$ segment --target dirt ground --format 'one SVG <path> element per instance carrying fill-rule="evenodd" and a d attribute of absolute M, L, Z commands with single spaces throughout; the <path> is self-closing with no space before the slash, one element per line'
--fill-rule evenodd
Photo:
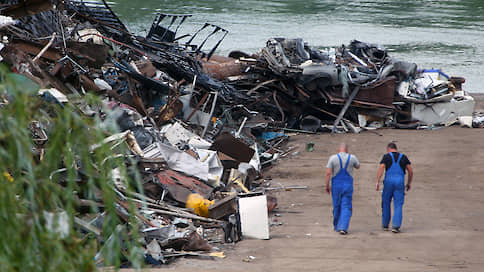
<path fill-rule="evenodd" d="M 272 185 L 307 185 L 309 189 L 280 192 L 276 194 L 279 200 L 278 217 L 271 213 L 271 219 L 283 224 L 270 227 L 271 240 L 243 240 L 232 247 L 224 248 L 227 258 L 218 260 L 180 259 L 166 267 L 152 271 L 174 270 L 179 271 L 416 271 L 484 271 L 484 150 L 484 130 L 453 127 L 432 130 L 408 130 L 386 129 L 358 134 L 328 135 L 299 135 L 291 138 L 289 145 L 300 145 L 299 152 L 280 161 L 266 176 L 272 176 Z M 396 141 L 400 151 L 406 153 L 413 165 L 414 179 L 412 190 L 407 193 L 404 208 L 404 215 L 401 234 L 381 231 L 381 193 L 374 190 L 378 163 L 385 151 L 386 143 Z M 353 214 L 348 235 L 343 236 L 333 231 L 331 197 L 324 192 L 324 172 L 328 157 L 335 152 L 339 142 L 349 143 L 351 153 L 355 154 L 361 162 L 361 169 L 355 171 Z M 307 152 L 303 149 L 308 141 L 314 141 L 315 147 L 314 152 Z M 249 262 L 242 261 L 249 256 L 256 257 Z"/>

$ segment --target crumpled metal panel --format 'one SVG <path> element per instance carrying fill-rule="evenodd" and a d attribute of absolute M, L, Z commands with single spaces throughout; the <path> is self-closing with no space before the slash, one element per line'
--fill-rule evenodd
<path fill-rule="evenodd" d="M 459 100 L 453 99 L 449 102 L 443 102 L 424 104 L 411 104 L 411 112 L 412 120 L 418 121 L 422 124 L 432 125 L 435 124 L 443 124 L 457 120 L 459 117 L 468 116 L 472 116 L 475 103 L 474 99 L 470 95 L 463 98 L 465 99 Z"/>

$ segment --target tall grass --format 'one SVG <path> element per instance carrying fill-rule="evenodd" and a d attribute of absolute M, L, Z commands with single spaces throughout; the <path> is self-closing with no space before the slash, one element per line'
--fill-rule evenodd
<path fill-rule="evenodd" d="M 107 144 L 92 151 L 89 147 L 99 142 L 114 131 L 101 131 L 99 118 L 84 117 L 76 107 L 69 105 L 62 106 L 52 102 L 47 102 L 37 96 L 37 87 L 30 83 L 28 79 L 8 72 L 3 66 L 0 70 L 0 94 L 7 103 L 0 107 L 0 271 L 96 271 L 95 255 L 101 250 L 101 265 L 119 267 L 124 260 L 139 268 L 142 253 L 138 244 L 137 229 L 139 224 L 134 216 L 134 205 L 130 205 L 129 225 L 123 222 L 117 214 L 116 202 L 117 198 L 110 171 L 114 168 L 120 168 L 127 186 L 134 183 L 129 179 L 124 158 L 108 159 L 115 154 L 122 154 L 126 152 L 121 146 L 112 151 Z M 102 208 L 92 204 L 88 212 L 94 216 L 104 210 L 101 238 L 89 232 L 82 232 L 74 225 L 74 217 L 87 216 L 79 214 L 78 198 L 86 199 L 105 204 Z M 42 121 L 47 127 L 49 138 L 44 147 L 44 152 L 40 155 L 31 135 L 29 124 L 35 120 Z M 53 226 L 48 224 L 46 216 L 50 214 L 58 215 L 67 214 L 67 222 L 60 217 L 55 217 Z M 56 230 L 63 226 L 69 226 L 65 235 Z M 63 167 L 65 171 L 56 171 Z"/>

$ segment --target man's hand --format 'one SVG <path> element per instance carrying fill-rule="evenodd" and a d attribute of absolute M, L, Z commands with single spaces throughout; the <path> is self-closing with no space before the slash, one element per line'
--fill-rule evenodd
<path fill-rule="evenodd" d="M 326 185 L 326 193 L 329 194 L 330 194 L 330 189 L 329 185 Z"/>
<path fill-rule="evenodd" d="M 377 180 L 376 185 L 376 191 L 379 191 L 379 184 L 382 176 L 385 169 L 385 164 L 381 163 L 378 170 L 377 175 L 376 182 Z"/>
<path fill-rule="evenodd" d="M 413 170 L 411 165 L 409 163 L 406 168 L 406 169 L 408 173 L 408 179 L 406 187 L 406 191 L 409 191 L 411 189 L 411 185 L 413 178 Z"/>

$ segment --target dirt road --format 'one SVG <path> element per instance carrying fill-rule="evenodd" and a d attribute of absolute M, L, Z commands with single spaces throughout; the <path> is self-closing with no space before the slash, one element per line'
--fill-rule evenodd
<path fill-rule="evenodd" d="M 309 189 L 278 193 L 280 217 L 270 216 L 283 224 L 271 227 L 271 239 L 266 241 L 252 240 L 241 241 L 232 249 L 225 249 L 227 259 L 220 260 L 181 259 L 163 270 L 192 271 L 419 271 L 484 271 L 484 131 L 480 129 L 469 129 L 452 127 L 429 131 L 384 129 L 378 130 L 378 134 L 367 132 L 361 134 L 294 136 L 289 144 L 301 146 L 299 154 L 281 161 L 279 165 L 266 174 L 272 176 L 274 185 L 280 183 L 284 185 L 308 185 Z M 378 163 L 389 141 L 396 141 L 400 150 L 408 155 L 413 165 L 415 176 L 412 190 L 406 195 L 402 233 L 383 232 L 380 228 L 381 213 L 380 192 L 375 191 L 375 179 Z M 362 165 L 355 173 L 353 216 L 350 224 L 349 235 L 343 236 L 333 231 L 331 221 L 331 197 L 324 192 L 323 174 L 328 157 L 336 151 L 337 144 L 343 141 L 350 145 L 350 152 L 357 155 Z M 311 140 L 316 144 L 314 152 L 304 152 L 304 145 Z M 251 262 L 242 261 L 249 256 L 255 256 Z"/>

